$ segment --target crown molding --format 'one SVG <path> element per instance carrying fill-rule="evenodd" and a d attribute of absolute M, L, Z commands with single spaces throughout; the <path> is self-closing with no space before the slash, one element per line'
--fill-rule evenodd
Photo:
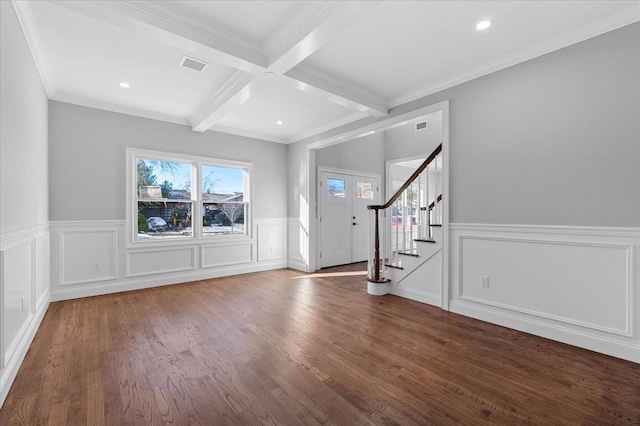
<path fill-rule="evenodd" d="M 283 75 L 303 84 L 297 84 L 296 88 L 305 92 L 312 93 L 316 93 L 327 100 L 352 109 L 377 117 L 381 117 L 388 114 L 388 101 L 383 97 L 340 79 L 317 68 L 304 64 L 300 64 Z"/>
<path fill-rule="evenodd" d="M 215 58 L 215 61 L 224 65 L 250 72 L 263 72 L 266 64 L 261 46 L 251 42 L 233 33 L 213 27 L 199 18 L 186 14 L 163 2 L 139 1 L 69 1 L 51 0 L 50 2 L 59 6 L 110 24 L 170 46 L 195 54 L 204 50 Z"/>
<path fill-rule="evenodd" d="M 53 97 L 56 91 L 54 81 L 41 42 L 41 38 L 35 24 L 35 20 L 29 1 L 22 1 L 12 0 L 11 3 L 23 32 L 43 85 L 45 91 L 49 99 Z"/>
<path fill-rule="evenodd" d="M 118 3 L 131 9 L 150 16 L 178 26 L 193 33 L 197 34 L 211 40 L 218 46 L 225 46 L 228 51 L 235 56 L 241 56 L 249 58 L 252 62 L 263 67 L 265 63 L 264 55 L 262 46 L 234 32 L 221 28 L 215 27 L 210 23 L 198 16 L 185 13 L 179 8 L 167 2 L 149 1 L 129 1 L 117 0 Z M 239 51 L 243 55 L 236 55 Z"/>
<path fill-rule="evenodd" d="M 603 34 L 636 22 L 640 21 L 640 4 L 632 8 L 582 27 L 536 45 L 532 47 L 504 57 L 498 60 L 473 69 L 453 77 L 422 88 L 390 100 L 390 109 L 469 81 L 515 65 L 569 46 Z"/>
<path fill-rule="evenodd" d="M 190 125 L 187 119 L 166 114 L 139 109 L 97 100 L 88 99 L 74 95 L 62 93 L 58 93 L 49 99 L 55 101 L 68 103 L 91 108 L 99 109 L 122 114 L 161 121 L 188 126 Z"/>
<path fill-rule="evenodd" d="M 207 130 L 213 131 L 251 138 L 255 139 L 283 144 L 287 144 L 290 142 L 285 139 L 267 135 L 249 131 L 218 125 L 213 125 Z"/>

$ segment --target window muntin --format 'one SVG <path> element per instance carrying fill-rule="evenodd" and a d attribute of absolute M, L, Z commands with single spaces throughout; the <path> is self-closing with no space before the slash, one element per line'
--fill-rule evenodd
<path fill-rule="evenodd" d="M 248 195 L 250 164 L 238 162 L 135 150 L 131 150 L 132 172 L 129 185 L 133 190 L 132 222 L 134 234 L 133 241 L 196 239 L 211 237 L 241 236 L 248 235 L 249 205 Z"/>

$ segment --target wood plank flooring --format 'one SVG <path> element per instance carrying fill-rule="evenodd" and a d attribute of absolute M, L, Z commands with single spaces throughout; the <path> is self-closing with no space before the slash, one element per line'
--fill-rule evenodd
<path fill-rule="evenodd" d="M 55 303 L 51 304 L 0 413 L 0 425 L 100 425 L 163 424 L 181 425 L 274 424 L 288 425 L 321 424 L 349 425 L 372 424 L 424 425 L 429 424 L 518 424 L 581 425 L 640 424 L 640 365 L 492 325 L 393 296 L 367 296 L 363 264 L 330 269 L 309 275 L 290 270 L 271 271 Z"/>

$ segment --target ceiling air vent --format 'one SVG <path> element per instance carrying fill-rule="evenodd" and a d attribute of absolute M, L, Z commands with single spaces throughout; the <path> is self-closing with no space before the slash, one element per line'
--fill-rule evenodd
<path fill-rule="evenodd" d="M 424 130 L 427 129 L 427 122 L 425 121 L 421 122 L 417 122 L 415 127 L 416 131 Z"/>
<path fill-rule="evenodd" d="M 182 60 L 181 60 L 179 65 L 182 67 L 190 69 L 198 72 L 202 72 L 206 68 L 208 64 L 199 60 L 185 56 L 183 56 Z"/>

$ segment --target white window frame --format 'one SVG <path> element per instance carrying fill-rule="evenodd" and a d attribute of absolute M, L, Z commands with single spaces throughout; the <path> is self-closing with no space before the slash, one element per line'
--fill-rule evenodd
<path fill-rule="evenodd" d="M 174 245 L 213 244 L 220 242 L 251 240 L 252 236 L 252 216 L 253 206 L 251 192 L 252 163 L 211 157 L 206 157 L 131 148 L 126 148 L 126 207 L 127 213 L 126 217 L 127 247 L 154 246 L 164 247 Z M 140 157 L 157 160 L 187 163 L 192 163 L 191 201 L 192 205 L 192 236 L 188 237 L 172 239 L 153 239 L 137 240 L 138 199 L 135 188 L 137 177 L 136 158 Z M 245 232 L 241 234 L 230 234 L 206 236 L 202 235 L 203 226 L 202 221 L 203 206 L 202 193 L 202 180 L 201 171 L 203 166 L 212 166 L 244 169 L 244 189 L 243 200 L 247 205 L 245 217 Z"/>

